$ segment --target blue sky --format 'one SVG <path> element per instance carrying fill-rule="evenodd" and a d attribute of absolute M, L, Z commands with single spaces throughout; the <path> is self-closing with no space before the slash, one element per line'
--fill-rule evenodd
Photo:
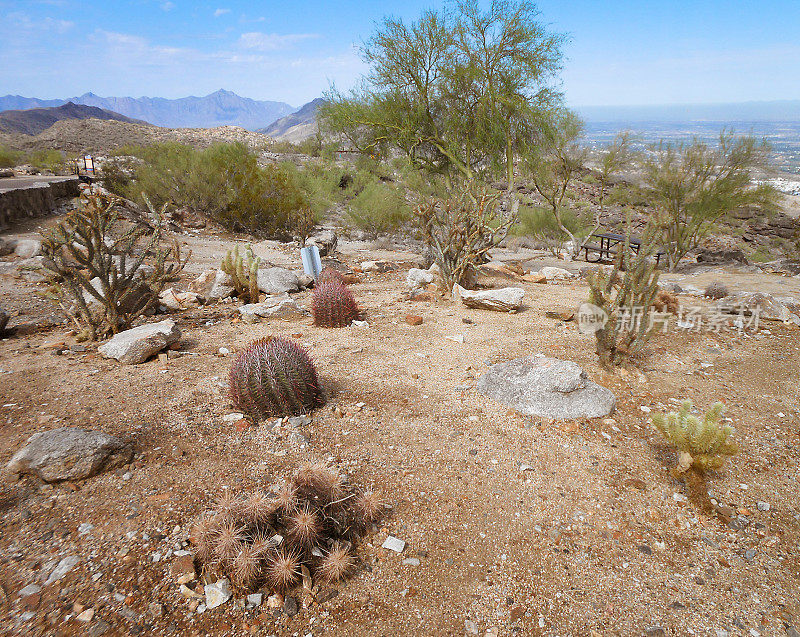
<path fill-rule="evenodd" d="M 0 0 L 0 92 L 45 98 L 67 97 L 91 91 L 101 95 L 176 97 L 207 94 L 222 87 L 247 97 L 285 101 L 296 107 L 317 96 L 332 83 L 347 89 L 364 70 L 356 48 L 372 33 L 374 22 L 389 13 L 410 19 L 439 2 L 374 2 L 303 0 L 288 1 L 178 0 L 16 0 Z M 755 100 L 800 99 L 800 0 L 540 0 L 541 18 L 555 30 L 570 34 L 562 80 L 568 103 L 575 106 L 722 102 Z"/>

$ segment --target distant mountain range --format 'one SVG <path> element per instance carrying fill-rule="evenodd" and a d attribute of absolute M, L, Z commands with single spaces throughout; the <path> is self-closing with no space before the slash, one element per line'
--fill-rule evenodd
<path fill-rule="evenodd" d="M 710 122 L 800 122 L 800 100 L 778 100 L 776 101 L 755 101 L 736 103 L 654 105 L 642 106 L 586 106 L 573 108 L 586 122 L 659 122 L 663 123 Z"/>
<path fill-rule="evenodd" d="M 321 98 L 317 98 L 304 105 L 297 111 L 279 119 L 267 127 L 256 131 L 266 134 L 275 139 L 282 141 L 287 141 L 295 143 L 303 140 L 317 133 L 317 122 L 316 118 L 318 107 L 326 102 Z"/>
<path fill-rule="evenodd" d="M 172 128 L 187 127 L 214 127 L 224 125 L 234 125 L 253 130 L 267 126 L 296 109 L 285 102 L 261 101 L 241 97 L 230 91 L 220 90 L 203 97 L 188 97 L 176 99 L 141 97 L 103 97 L 90 93 L 63 100 L 43 100 L 11 95 L 0 97 L 0 111 L 53 107 L 63 105 L 69 102 L 96 107 L 159 126 Z"/>
<path fill-rule="evenodd" d="M 35 136 L 52 126 L 55 122 L 68 119 L 75 119 L 82 120 L 89 119 L 112 120 L 142 124 L 146 123 L 105 109 L 68 102 L 67 104 L 53 107 L 39 108 L 32 108 L 24 110 L 9 110 L 0 112 L 0 132 Z"/>

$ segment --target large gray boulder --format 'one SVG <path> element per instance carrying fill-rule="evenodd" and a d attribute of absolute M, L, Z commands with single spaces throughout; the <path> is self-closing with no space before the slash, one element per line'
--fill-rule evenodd
<path fill-rule="evenodd" d="M 106 433 L 75 428 L 64 427 L 45 432 L 35 434 L 28 439 L 26 446 L 16 453 L 7 465 L 7 470 L 13 475 L 28 474 L 37 476 L 47 482 L 85 479 L 105 470 L 112 469 L 130 462 L 133 455 L 133 447 L 132 443 Z"/>
<path fill-rule="evenodd" d="M 307 313 L 287 293 L 279 296 L 267 297 L 263 302 L 243 305 L 238 308 L 243 317 L 247 315 L 252 315 L 260 317 L 279 317 L 302 316 Z"/>
<path fill-rule="evenodd" d="M 20 239 L 16 241 L 14 248 L 14 254 L 19 257 L 27 259 L 41 255 L 42 244 L 41 241 L 34 239 Z"/>
<path fill-rule="evenodd" d="M 520 309 L 525 292 L 522 288 L 514 287 L 510 287 L 480 291 L 470 291 L 465 289 L 457 284 L 455 284 L 453 290 L 453 296 L 461 299 L 463 304 L 467 307 L 500 311 L 515 311 Z"/>
<path fill-rule="evenodd" d="M 297 275 L 288 269 L 277 267 L 258 269 L 257 281 L 259 290 L 267 294 L 274 295 L 299 291 L 300 287 L 300 283 Z"/>
<path fill-rule="evenodd" d="M 108 358 L 113 358 L 124 364 L 136 364 L 141 363 L 171 344 L 178 341 L 181 336 L 180 330 L 172 320 L 165 320 L 160 322 L 147 324 L 119 333 L 98 348 L 98 352 Z"/>
<path fill-rule="evenodd" d="M 793 298 L 785 297 L 776 298 L 769 294 L 744 292 L 725 297 L 719 301 L 722 311 L 731 314 L 743 314 L 747 316 L 757 314 L 759 320 L 770 320 L 788 322 L 800 325 L 800 307 Z"/>
<path fill-rule="evenodd" d="M 613 411 L 616 401 L 614 394 L 609 390 L 589 380 L 585 372 L 577 364 L 537 354 L 494 365 L 477 382 L 477 391 L 523 414 L 556 419 L 592 418 L 605 416 Z"/>

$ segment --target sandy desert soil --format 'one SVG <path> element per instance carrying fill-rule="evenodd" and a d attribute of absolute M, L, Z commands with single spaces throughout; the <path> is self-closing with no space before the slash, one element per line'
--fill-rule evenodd
<path fill-rule="evenodd" d="M 62 326 L 0 341 L 0 463 L 5 464 L 32 434 L 67 424 L 134 438 L 137 451 L 133 464 L 77 484 L 44 485 L 31 477 L 1 486 L 0 499 L 0 632 L 4 635 L 562 635 L 796 635 L 800 627 L 800 491 L 797 462 L 800 439 L 800 331 L 772 321 L 753 334 L 672 332 L 656 337 L 636 367 L 614 375 L 597 366 L 592 336 L 579 334 L 574 325 L 545 317 L 545 311 L 574 307 L 588 296 L 583 281 L 543 285 L 524 283 L 526 310 L 513 315 L 465 308 L 448 300 L 404 301 L 405 270 L 365 275 L 353 288 L 370 326 L 327 330 L 312 326 L 310 318 L 241 324 L 233 302 L 173 314 L 183 333 L 178 357 L 126 367 L 79 346 Z M 238 495 L 275 482 L 309 459 L 333 463 L 356 484 L 376 487 L 392 507 L 384 521 L 358 547 L 359 573 L 292 616 L 265 607 L 247 610 L 234 600 L 199 615 L 182 595 L 169 567 L 192 522 L 227 488 Z M 218 355 L 220 346 L 234 352 L 255 338 L 271 334 L 295 336 L 315 358 L 330 400 L 303 430 L 310 446 L 298 447 L 286 426 L 238 428 L 222 418 L 234 410 L 226 397 L 225 378 L 233 356 Z M 537 352 L 574 361 L 619 398 L 613 420 L 547 421 L 522 416 L 476 393 L 475 382 L 490 364 Z M 735 512 L 732 521 L 700 513 L 670 473 L 676 455 L 649 423 L 647 410 L 660 410 L 686 397 L 702 408 L 723 400 L 735 426 L 742 452 L 709 479 L 712 495 Z M 11 324 L 40 320 L 53 310 L 34 295 L 37 285 L 6 275 L 0 277 L 3 307 L 16 313 Z M 196 255 L 186 278 L 218 262 L 231 238 L 204 234 L 183 236 Z M 47 575 L 68 554 L 81 558 L 77 566 L 23 609 L 17 591 Z M 732 272 L 719 274 L 735 287 L 762 285 L 788 295 L 800 295 L 797 279 L 761 274 L 751 280 Z M 370 252 L 367 245 L 344 245 L 342 258 L 354 265 L 368 258 L 412 259 L 408 253 Z M 268 262 L 296 266 L 294 248 L 264 242 L 256 247 Z M 379 547 L 389 533 L 408 542 L 400 556 Z M 422 326 L 407 325 L 407 314 L 423 316 Z M 88 624 L 75 619 L 85 609 L 95 610 Z M 502 279 L 481 279 L 486 287 L 509 284 Z M 705 302 L 684 295 L 686 305 Z M 447 338 L 463 334 L 463 344 Z"/>

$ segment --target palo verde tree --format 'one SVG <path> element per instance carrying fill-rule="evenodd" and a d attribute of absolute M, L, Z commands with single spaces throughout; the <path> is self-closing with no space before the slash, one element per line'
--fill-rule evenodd
<path fill-rule="evenodd" d="M 544 129 L 541 138 L 540 144 L 528 148 L 522 165 L 524 174 L 531 182 L 535 191 L 543 198 L 550 209 L 561 232 L 571 240 L 574 257 L 580 252 L 581 244 L 563 222 L 564 203 L 570 184 L 577 178 L 583 168 L 587 153 L 585 148 L 578 143 L 583 125 L 580 119 L 570 111 L 562 109 L 554 117 L 551 125 Z"/>
<path fill-rule="evenodd" d="M 600 188 L 598 200 L 599 206 L 596 221 L 597 228 L 600 224 L 599 217 L 605 210 L 604 203 L 614 176 L 632 165 L 635 159 L 635 154 L 631 147 L 631 131 L 623 131 L 616 136 L 614 140 L 606 145 L 600 152 L 597 175 Z"/>
<path fill-rule="evenodd" d="M 765 141 L 759 142 L 752 136 L 735 137 L 730 133 L 722 131 L 717 145 L 709 145 L 696 138 L 691 144 L 660 144 L 653 147 L 643 164 L 645 188 L 655 212 L 650 221 L 667 256 L 670 271 L 674 270 L 682 258 L 701 243 L 719 220 L 737 208 L 747 205 L 759 205 L 766 209 L 777 201 L 778 192 L 767 184 L 752 186 L 752 169 L 766 166 L 769 147 Z"/>
<path fill-rule="evenodd" d="M 520 147 L 534 138 L 562 97 L 550 85 L 561 65 L 563 36 L 549 32 L 539 20 L 536 6 L 527 0 L 494 0 L 484 12 L 475 0 L 460 0 L 445 10 L 427 10 L 411 25 L 395 18 L 386 18 L 362 49 L 362 56 L 371 69 L 358 88 L 345 95 L 333 89 L 326 95 L 327 102 L 319 111 L 324 130 L 342 137 L 352 148 L 371 155 L 400 150 L 415 166 L 447 180 L 471 180 L 490 171 L 505 174 L 511 188 L 514 179 L 513 160 Z"/>

